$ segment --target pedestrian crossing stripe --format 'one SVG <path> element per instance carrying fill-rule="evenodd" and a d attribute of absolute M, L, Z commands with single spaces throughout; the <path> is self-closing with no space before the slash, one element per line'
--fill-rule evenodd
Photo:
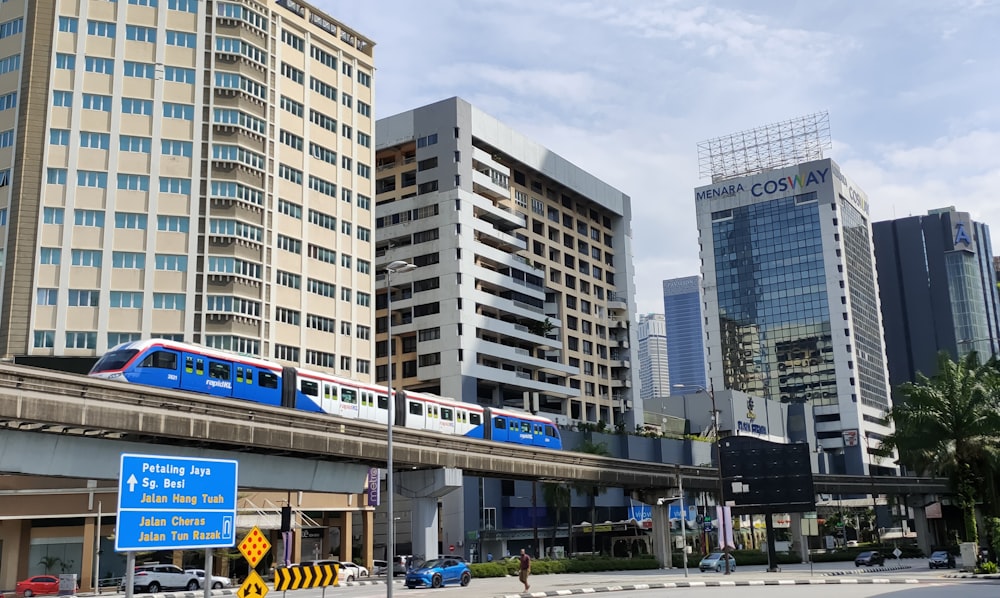
<path fill-rule="evenodd" d="M 274 590 L 294 590 L 330 586 L 338 586 L 338 565 L 315 565 L 311 566 L 299 566 L 276 568 L 274 575 Z"/>

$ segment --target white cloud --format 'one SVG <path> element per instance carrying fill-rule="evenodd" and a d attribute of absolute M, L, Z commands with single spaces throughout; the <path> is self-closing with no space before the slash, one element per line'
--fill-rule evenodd
<path fill-rule="evenodd" d="M 993 189 L 1000 174 L 1000 112 L 994 99 L 1000 92 L 1000 58 L 993 26 L 1000 14 L 997 0 L 891 0 L 875 3 L 815 3 L 672 0 L 376 0 L 315 0 L 332 15 L 375 40 L 377 112 L 382 117 L 457 94 L 631 196 L 639 311 L 662 311 L 661 280 L 699 273 L 692 187 L 698 186 L 697 141 L 828 109 L 835 143 L 832 156 L 870 197 L 873 221 L 923 212 L 951 204 L 1000 229 L 1000 204 Z"/>

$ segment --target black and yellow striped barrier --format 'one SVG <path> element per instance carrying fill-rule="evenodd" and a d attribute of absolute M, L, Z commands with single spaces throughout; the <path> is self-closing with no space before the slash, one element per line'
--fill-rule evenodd
<path fill-rule="evenodd" d="M 274 590 L 293 590 L 313 588 L 333 585 L 338 586 L 338 565 L 312 565 L 310 566 L 297 566 L 275 569 L 274 578 Z"/>

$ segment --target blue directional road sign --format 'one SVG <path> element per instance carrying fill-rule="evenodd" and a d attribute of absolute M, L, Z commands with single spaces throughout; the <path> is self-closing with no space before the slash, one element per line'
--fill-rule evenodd
<path fill-rule="evenodd" d="M 118 513 L 115 539 L 117 552 L 149 550 L 231 547 L 236 544 L 236 502 L 238 461 L 132 454 L 122 454 L 118 494 Z"/>

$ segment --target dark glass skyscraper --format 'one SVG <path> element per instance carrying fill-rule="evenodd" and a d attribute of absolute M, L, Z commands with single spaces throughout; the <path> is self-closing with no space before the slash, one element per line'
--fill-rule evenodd
<path fill-rule="evenodd" d="M 664 280 L 662 284 L 663 288 L 668 369 L 670 373 L 671 394 L 683 394 L 697 391 L 697 386 L 707 387 L 703 319 L 700 276 L 686 277 Z M 679 384 L 686 388 L 672 388 Z"/>
<path fill-rule="evenodd" d="M 731 389 L 781 402 L 810 404 L 815 418 L 818 443 L 833 456 L 829 467 L 836 473 L 863 473 L 874 463 L 873 449 L 892 429 L 885 419 L 890 403 L 867 196 L 842 173 L 835 161 L 820 159 L 746 175 L 723 178 L 695 190 L 703 270 L 708 373 L 716 390 Z"/>
<path fill-rule="evenodd" d="M 878 222 L 873 225 L 876 261 L 883 305 L 889 373 L 892 387 L 914 379 L 917 371 L 929 376 L 936 374 L 936 354 L 944 349 L 954 357 L 976 350 L 983 360 L 997 354 L 1000 341 L 1000 308 L 988 225 L 971 220 L 969 213 L 955 211 L 954 207 L 930 211 L 925 215 Z"/>

